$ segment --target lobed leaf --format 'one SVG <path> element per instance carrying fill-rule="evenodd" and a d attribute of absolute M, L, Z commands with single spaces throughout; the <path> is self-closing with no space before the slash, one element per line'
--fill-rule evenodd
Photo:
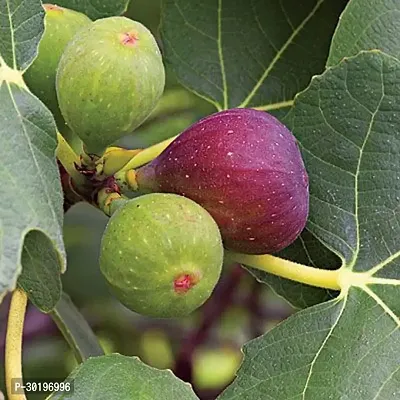
<path fill-rule="evenodd" d="M 310 218 L 307 229 L 340 257 L 343 263 L 339 275 L 342 290 L 338 298 L 309 308 L 296 314 L 268 333 L 244 346 L 245 358 L 237 379 L 218 399 L 262 399 L 343 400 L 385 400 L 398 398 L 400 394 L 400 367 L 400 289 L 399 246 L 400 224 L 397 210 L 400 204 L 400 159 L 398 155 L 400 139 L 400 61 L 378 51 L 369 51 L 345 60 L 314 79 L 308 89 L 297 97 L 292 111 L 293 131 L 299 140 L 310 177 Z"/>
<path fill-rule="evenodd" d="M 42 103 L 27 90 L 22 77 L 22 70 L 32 62 L 37 53 L 37 49 L 43 30 L 43 10 L 40 1 L 8 0 L 0 0 L 0 27 L 3 32 L 0 39 L 0 122 L 0 197 L 2 204 L 0 208 L 0 299 L 16 285 L 17 278 L 24 266 L 28 268 L 21 284 L 27 292 L 32 294 L 32 300 L 44 311 L 49 311 L 57 300 L 57 291 L 48 296 L 39 294 L 38 284 L 42 285 L 34 274 L 39 271 L 42 278 L 48 274 L 54 274 L 47 282 L 53 281 L 54 288 L 58 285 L 60 271 L 65 270 L 65 253 L 62 235 L 63 201 L 61 186 L 55 158 L 55 151 L 57 146 L 56 127 L 52 115 Z M 56 268 L 47 265 L 49 260 L 56 262 Z M 25 235 L 30 234 L 23 251 Z M 45 246 L 51 246 L 46 253 Z M 39 251 L 44 243 L 43 252 Z M 44 255 L 44 262 L 39 262 Z"/>
<path fill-rule="evenodd" d="M 354 56 L 362 50 L 367 50 L 378 49 L 386 53 L 398 58 L 400 57 L 400 37 L 398 34 L 400 27 L 400 2 L 391 0 L 352 0 L 348 4 L 343 13 L 335 33 L 333 37 L 327 65 L 332 66 L 336 64 L 345 57 Z"/>
<path fill-rule="evenodd" d="M 348 0 L 271 0 L 267 1 L 253 0 L 207 0 L 199 2 L 190 2 L 183 0 L 164 0 L 163 6 L 161 31 L 166 61 L 171 64 L 180 82 L 221 109 L 237 107 L 254 107 L 265 110 L 271 110 L 290 107 L 297 92 L 305 88 L 313 75 L 322 71 L 325 64 L 331 38 L 340 13 Z"/>
<path fill-rule="evenodd" d="M 21 260 L 23 269 L 18 279 L 17 283 L 29 296 L 30 301 L 39 309 L 43 312 L 48 313 L 54 308 L 60 299 L 62 290 L 59 261 L 57 252 L 48 237 L 37 231 L 30 231 L 25 237 Z"/>
<path fill-rule="evenodd" d="M 37 54 L 38 45 L 44 30 L 44 11 L 40 0 L 0 0 L 0 56 L 9 67 L 18 70 L 24 70 L 32 63 Z M 0 82 L 2 80 L 0 71 Z"/>

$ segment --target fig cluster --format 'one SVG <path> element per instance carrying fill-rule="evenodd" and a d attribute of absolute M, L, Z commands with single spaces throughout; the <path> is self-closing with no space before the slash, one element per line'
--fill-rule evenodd
<path fill-rule="evenodd" d="M 191 126 L 180 135 L 154 160 L 136 171 L 136 187 L 143 192 L 150 192 L 130 201 L 112 217 L 104 235 L 100 262 L 102 271 L 118 298 L 132 310 L 148 315 L 169 317 L 185 315 L 200 306 L 211 293 L 218 279 L 222 261 L 223 248 L 249 254 L 275 253 L 290 245 L 300 234 L 307 221 L 309 202 L 308 177 L 296 139 L 288 129 L 274 117 L 264 112 L 251 109 L 231 109 L 208 116 Z"/>
<path fill-rule="evenodd" d="M 296 139 L 290 131 L 278 120 L 268 113 L 252 109 L 232 109 L 214 114 L 203 119 L 188 128 L 160 155 L 150 163 L 139 169 L 136 174 L 138 188 L 143 191 L 176 193 L 188 197 L 202 206 L 213 216 L 221 231 L 225 247 L 234 251 L 251 254 L 275 253 L 286 247 L 296 239 L 305 226 L 308 214 L 309 202 L 309 190 L 308 177 Z"/>
<path fill-rule="evenodd" d="M 225 249 L 250 254 L 276 253 L 290 245 L 304 229 L 308 217 L 309 199 L 308 177 L 296 139 L 284 124 L 268 113 L 251 109 L 230 109 L 213 114 L 197 122 L 183 132 L 154 160 L 135 171 L 135 188 L 142 192 L 141 196 L 117 204 L 123 204 L 112 215 L 102 238 L 100 258 L 100 269 L 117 298 L 132 311 L 155 317 L 178 317 L 187 315 L 204 303 L 211 294 L 220 276 Z M 148 29 L 140 23 L 124 17 L 110 17 L 92 21 L 83 14 L 53 5 L 46 5 L 46 27 L 37 58 L 25 74 L 27 85 L 52 109 L 58 123 L 65 124 L 82 140 L 86 154 L 107 155 L 107 148 L 123 136 L 133 132 L 153 111 L 164 91 L 165 73 L 160 51 L 155 39 Z"/>

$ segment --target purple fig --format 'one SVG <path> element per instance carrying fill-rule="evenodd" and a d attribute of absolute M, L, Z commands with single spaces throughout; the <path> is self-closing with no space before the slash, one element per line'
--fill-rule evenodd
<path fill-rule="evenodd" d="M 189 198 L 201 205 L 213 216 L 220 228 L 225 247 L 232 250 L 250 254 L 275 253 L 281 250 L 293 242 L 302 231 L 306 223 L 309 205 L 308 178 L 296 139 L 284 125 L 270 114 L 252 109 L 232 109 L 213 114 L 199 121 L 187 129 L 154 160 L 137 171 L 137 181 L 139 190 L 165 192 L 180 194 Z"/>

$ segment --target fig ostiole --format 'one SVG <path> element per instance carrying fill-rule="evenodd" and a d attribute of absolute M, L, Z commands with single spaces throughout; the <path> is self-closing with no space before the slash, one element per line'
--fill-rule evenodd
<path fill-rule="evenodd" d="M 290 131 L 278 120 L 268 113 L 252 109 L 232 109 L 216 113 L 204 118 L 187 129 L 150 163 L 138 169 L 135 177 L 138 188 L 144 192 L 166 192 L 179 194 L 188 197 L 204 207 L 213 217 L 219 226 L 225 247 L 233 251 L 250 254 L 276 253 L 286 247 L 296 239 L 304 228 L 308 217 L 309 201 L 309 190 L 308 177 L 296 139 Z"/>
<path fill-rule="evenodd" d="M 190 313 L 203 304 L 211 294 L 220 276 L 224 253 L 221 236 L 217 224 L 206 210 L 190 199 L 174 194 L 153 193 L 141 196 L 127 201 L 112 214 L 102 238 L 100 258 L 100 269 L 118 299 L 128 308 L 138 313 L 154 317 L 180 317 Z"/>
<path fill-rule="evenodd" d="M 56 76 L 58 64 L 64 50 L 67 45 L 82 28 L 92 23 L 92 21 L 85 14 L 52 4 L 43 4 L 45 11 L 45 30 L 39 45 L 38 54 L 34 61 L 24 74 L 25 81 L 30 90 L 43 101 L 43 102 L 52 112 L 59 127 L 63 127 L 64 123 L 58 104 L 56 90 Z"/>
<path fill-rule="evenodd" d="M 163 92 L 165 83 L 165 73 L 161 55 L 156 40 L 148 29 L 140 23 L 124 17 L 111 17 L 98 20 L 79 32 L 67 46 L 60 60 L 56 82 L 58 100 L 62 114 L 67 124 L 82 140 L 88 153 L 99 155 L 110 145 L 125 135 L 130 133 L 148 117 L 155 107 Z"/>

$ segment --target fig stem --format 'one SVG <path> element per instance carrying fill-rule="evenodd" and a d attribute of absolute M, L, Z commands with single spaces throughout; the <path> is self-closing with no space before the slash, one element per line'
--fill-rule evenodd
<path fill-rule="evenodd" d="M 231 252 L 227 251 L 226 254 L 231 260 L 259 270 L 260 270 L 294 281 L 321 288 L 336 290 L 340 290 L 341 286 L 339 282 L 339 278 L 340 270 L 332 270 L 320 269 L 297 263 L 274 256 L 268 254 L 264 255 L 251 255 Z"/>
<path fill-rule="evenodd" d="M 56 154 L 58 159 L 71 178 L 74 183 L 78 186 L 84 185 L 85 179 L 76 168 L 76 165 L 80 165 L 80 160 L 78 156 L 61 134 L 57 131 L 58 146 L 57 147 Z"/>
<path fill-rule="evenodd" d="M 136 177 L 136 171 L 133 169 L 131 169 L 127 171 L 120 171 L 114 175 L 114 177 L 117 183 L 123 192 L 129 192 L 127 191 L 136 192 L 138 189 L 138 185 Z"/>
<path fill-rule="evenodd" d="M 104 212 L 107 216 L 111 217 L 113 213 L 129 200 L 126 196 L 122 195 L 118 192 L 112 191 L 108 188 L 102 188 L 97 195 L 97 205 L 100 210 Z"/>
<path fill-rule="evenodd" d="M 178 137 L 178 135 L 171 138 L 165 140 L 147 148 L 141 151 L 130 160 L 123 168 L 118 171 L 118 173 L 122 173 L 132 169 L 135 169 L 144 165 L 156 158 L 159 155 Z"/>
<path fill-rule="evenodd" d="M 107 149 L 103 149 L 95 153 L 88 150 L 85 144 L 83 144 L 83 150 L 80 157 L 82 161 L 82 163 L 86 168 L 86 169 L 95 171 L 96 169 L 96 164 L 103 156 L 106 150 Z"/>
<path fill-rule="evenodd" d="M 13 380 L 16 378 L 22 379 L 22 346 L 24 322 L 27 304 L 27 295 L 22 289 L 16 289 L 12 295 L 9 311 L 7 326 L 6 342 L 5 349 L 5 365 L 6 387 L 9 400 L 26 400 L 25 394 L 16 394 L 13 389 Z"/>
<path fill-rule="evenodd" d="M 141 149 L 127 149 L 119 147 L 110 147 L 106 149 L 104 154 L 96 163 L 96 173 L 98 177 L 106 178 L 112 176 L 122 168 L 135 156 L 143 150 Z"/>

